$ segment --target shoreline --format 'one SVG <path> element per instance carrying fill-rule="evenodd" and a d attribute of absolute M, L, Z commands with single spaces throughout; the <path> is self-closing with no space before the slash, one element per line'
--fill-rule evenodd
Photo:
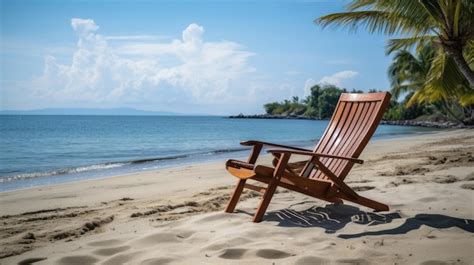
<path fill-rule="evenodd" d="M 191 168 L 202 167 L 214 167 L 217 165 L 222 165 L 223 170 L 224 168 L 225 160 L 211 160 L 213 161 L 196 162 L 180 165 L 154 169 L 150 169 L 113 175 L 94 178 L 82 179 L 74 181 L 58 183 L 27 187 L 19 189 L 0 191 L 0 196 L 10 193 L 23 192 L 46 189 L 50 190 L 56 187 L 80 184 L 89 182 L 92 183 L 96 181 L 103 181 L 112 180 L 116 178 L 123 178 L 132 177 L 145 174 L 145 175 L 170 171 L 180 171 Z M 436 137 L 437 134 L 442 134 L 449 133 L 449 131 L 441 131 L 439 132 L 434 132 L 412 135 L 401 134 L 396 137 L 390 137 L 378 139 L 373 139 L 369 142 L 386 144 L 392 142 L 396 142 L 401 139 L 407 139 L 413 141 L 418 138 L 421 140 L 426 136 Z M 262 151 L 259 158 L 266 162 L 270 161 L 270 155 L 263 151 Z M 229 156 L 228 159 L 246 159 L 248 154 L 240 156 Z M 312 149 L 314 146 L 306 147 Z M 450 132 L 457 132 L 455 130 Z"/>
<path fill-rule="evenodd" d="M 0 237 L 2 265 L 36 260 L 38 264 L 111 264 L 128 263 L 132 264 L 191 263 L 222 264 L 265 264 L 274 262 L 281 264 L 347 263 L 344 253 L 350 250 L 353 263 L 383 264 L 390 263 L 409 264 L 436 261 L 447 263 L 458 260 L 458 264 L 468 264 L 474 257 L 470 248 L 474 231 L 474 218 L 471 199 L 474 186 L 474 136 L 470 130 L 450 130 L 432 134 L 371 141 L 361 156 L 365 163 L 355 167 L 345 182 L 362 195 L 389 204 L 391 211 L 374 214 L 366 208 L 349 204 L 334 206 L 313 198 L 279 188 L 270 206 L 266 219 L 260 224 L 251 223 L 251 217 L 261 196 L 250 191 L 245 193 L 235 214 L 222 213 L 236 180 L 226 172 L 222 161 L 178 167 L 105 178 L 0 193 L 3 227 Z M 270 157 L 266 154 L 259 161 L 264 164 L 272 163 Z M 290 213 L 302 219 L 278 219 Z"/>
<path fill-rule="evenodd" d="M 474 129 L 474 126 L 465 125 L 458 123 L 445 121 L 445 122 L 426 121 L 412 120 L 382 120 L 380 124 L 383 125 L 408 126 L 419 127 L 433 128 L 454 129 Z M 257 114 L 251 115 L 246 115 L 241 114 L 237 115 L 231 115 L 226 118 L 233 119 L 274 119 L 297 120 L 313 120 L 320 121 L 329 119 L 320 119 L 299 115 L 300 116 L 292 115 L 291 116 L 285 115 Z"/>
<path fill-rule="evenodd" d="M 121 173 L 105 172 L 96 172 L 96 174 L 82 179 L 64 180 L 57 181 L 54 183 L 49 183 L 31 186 L 22 187 L 15 189 L 0 190 L 0 194 L 7 192 L 26 190 L 43 187 L 59 185 L 71 183 L 77 183 L 85 181 L 90 181 L 137 174 L 162 170 L 207 164 L 212 164 L 222 160 L 221 156 L 225 153 L 230 155 L 228 157 L 243 159 L 246 158 L 246 151 L 250 151 L 252 149 L 243 147 L 244 148 L 236 148 L 235 151 L 227 152 L 216 152 L 215 158 L 211 158 L 200 161 L 199 160 L 195 161 L 192 160 L 188 161 L 183 161 L 175 165 L 163 165 L 159 168 L 147 169 L 136 169 L 131 171 L 127 170 Z M 429 135 L 439 133 L 435 131 L 430 132 L 425 132 L 413 134 L 403 134 L 389 135 L 372 138 L 372 141 L 397 140 L 395 139 L 410 137 L 414 137 L 422 135 Z M 57 175 L 43 176 L 23 179 L 25 180 L 16 180 L 9 182 L 2 182 L 5 183 L 11 183 L 15 181 L 23 181 L 52 178 L 60 178 L 69 175 L 63 175 L 59 174 Z M 304 146 L 296 145 L 300 147 L 312 149 L 315 146 Z M 121 163 L 125 163 L 122 161 L 118 162 L 108 162 L 103 164 Z M 85 166 L 77 166 L 80 167 L 95 166 L 93 165 L 87 165 Z M 96 175 L 99 173 L 103 173 L 103 175 Z M 85 172 L 89 174 L 94 172 Z M 318 140 L 314 140 L 315 144 Z M 139 161 L 146 159 L 136 160 Z M 266 155 L 264 152 L 262 155 Z M 43 172 L 37 172 L 42 174 Z"/>
<path fill-rule="evenodd" d="M 105 181 L 116 178 L 124 178 L 137 176 L 147 174 L 160 173 L 170 171 L 172 172 L 177 171 L 182 171 L 190 168 L 207 167 L 214 167 L 217 165 L 222 165 L 223 170 L 224 168 L 225 160 L 220 160 L 215 160 L 200 162 L 190 162 L 189 164 L 185 164 L 154 169 L 149 169 L 138 171 L 95 178 L 82 179 L 74 181 L 27 187 L 19 189 L 0 191 L 0 196 L 4 195 L 8 193 L 25 192 L 37 189 L 52 189 L 56 187 L 63 186 L 86 183 L 86 182 Z M 420 140 L 425 138 L 426 136 L 431 137 L 435 137 L 439 134 L 448 134 L 452 132 L 457 132 L 457 130 L 433 132 L 418 134 L 405 134 L 397 135 L 397 137 L 391 137 L 375 139 L 371 139 L 369 143 L 386 145 L 392 142 L 397 142 L 404 139 L 411 141 L 415 141 L 419 138 Z M 271 156 L 263 150 L 260 155 L 260 159 L 267 163 L 271 160 Z M 229 156 L 228 159 L 235 159 L 246 160 L 248 154 L 240 156 Z M 315 146 L 302 147 L 311 149 Z M 250 152 L 251 149 L 247 150 Z M 364 153 L 362 153 L 362 158 Z"/>

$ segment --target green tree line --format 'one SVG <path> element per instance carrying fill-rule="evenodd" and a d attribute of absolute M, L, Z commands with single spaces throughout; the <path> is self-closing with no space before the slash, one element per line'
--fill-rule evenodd
<path fill-rule="evenodd" d="M 415 116 L 422 116 L 428 114 L 470 125 L 474 124 L 474 0 L 467 0 L 353 0 L 348 3 L 346 12 L 333 13 L 317 18 L 314 22 L 325 27 L 333 25 L 341 26 L 356 30 L 362 27 L 373 33 L 382 33 L 395 37 L 389 40 L 386 47 L 387 54 L 394 54 L 393 61 L 388 70 L 392 93 L 395 99 L 400 99 L 401 102 L 393 101 L 386 115 L 392 119 L 408 119 Z"/>
<path fill-rule="evenodd" d="M 295 96 L 290 100 L 285 100 L 278 102 L 271 102 L 264 105 L 265 112 L 270 115 L 276 115 L 296 117 L 300 116 L 318 119 L 329 119 L 332 115 L 341 93 L 364 93 L 360 90 L 349 90 L 332 85 L 322 85 L 318 84 L 311 87 L 309 95 L 303 99 Z M 471 115 L 472 107 L 462 107 L 459 103 L 457 108 L 447 110 L 445 105 L 441 102 L 412 102 L 416 92 L 412 91 L 406 94 L 402 101 L 398 101 L 397 97 L 393 97 L 388 108 L 385 113 L 383 119 L 386 120 L 411 120 L 416 119 L 434 121 L 450 121 L 470 124 L 468 117 L 464 120 L 459 120 L 463 117 Z M 400 93 L 396 87 L 391 89 L 392 94 L 396 93 Z M 368 93 L 379 92 L 374 89 Z M 471 112 L 465 110 L 469 108 Z"/>
<path fill-rule="evenodd" d="M 326 119 L 330 118 L 341 94 L 348 92 L 347 90 L 333 85 L 318 85 L 311 87 L 309 95 L 301 101 L 296 95 L 290 100 L 284 100 L 280 102 L 273 102 L 265 104 L 264 108 L 267 114 L 273 115 L 294 116 L 300 116 L 309 117 L 317 119 Z M 352 90 L 351 93 L 362 93 L 362 91 L 356 90 Z"/>

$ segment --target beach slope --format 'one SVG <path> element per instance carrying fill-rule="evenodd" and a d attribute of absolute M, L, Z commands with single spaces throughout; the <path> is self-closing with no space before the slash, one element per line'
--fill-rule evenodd
<path fill-rule="evenodd" d="M 474 132 L 470 130 L 453 130 L 438 133 L 387 140 L 371 141 L 361 157 L 366 163 L 357 165 L 346 179 L 348 184 L 363 195 L 388 204 L 391 211 L 375 213 L 366 208 L 350 204 L 334 205 L 279 188 L 262 223 L 250 222 L 260 196 L 253 192 L 245 192 L 235 214 L 222 213 L 236 180 L 224 171 L 224 162 L 194 165 L 95 180 L 0 193 L 1 220 L 0 245 L 0 264 L 250 264 L 474 264 Z M 267 155 L 261 162 L 270 162 Z"/>

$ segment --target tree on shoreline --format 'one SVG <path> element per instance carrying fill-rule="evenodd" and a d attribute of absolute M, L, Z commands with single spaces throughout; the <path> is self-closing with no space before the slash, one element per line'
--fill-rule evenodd
<path fill-rule="evenodd" d="M 333 85 L 324 85 L 318 84 L 311 87 L 309 95 L 303 100 L 293 96 L 292 100 L 285 100 L 278 102 L 271 102 L 264 105 L 265 112 L 269 115 L 289 117 L 307 117 L 315 119 L 329 119 L 332 115 L 341 93 L 349 92 L 346 89 L 337 87 Z M 411 101 L 417 91 L 416 82 L 411 85 L 407 85 L 407 87 L 413 86 L 413 88 L 398 91 L 401 93 L 406 94 L 405 98 L 400 102 L 397 101 L 397 97 L 394 96 L 383 118 L 385 120 L 410 120 L 422 118 L 422 120 L 437 121 L 453 120 L 453 117 L 446 117 L 449 115 L 439 115 L 443 107 L 442 102 Z M 464 112 L 451 108 L 459 123 L 463 121 L 458 116 Z M 410 67 L 414 68 L 419 67 L 413 63 L 408 63 L 408 66 L 400 67 L 398 71 L 402 72 L 399 76 L 403 76 L 403 68 Z M 354 89 L 349 93 L 363 93 L 363 91 Z M 410 77 L 404 77 L 404 83 Z M 450 104 L 457 103 L 451 101 L 446 103 Z M 472 106 L 470 106 L 470 114 L 472 114 Z M 398 93 L 395 88 L 392 93 Z M 377 90 L 371 90 L 368 92 L 377 92 Z M 458 103 L 455 107 L 461 107 Z M 465 120 L 463 124 L 469 124 Z M 413 79 L 419 78 L 415 75 Z"/>
<path fill-rule="evenodd" d="M 462 75 L 443 71 L 436 77 L 431 76 L 433 67 L 436 67 L 437 48 L 430 44 L 426 44 L 419 47 L 414 55 L 406 50 L 398 50 L 394 57 L 393 61 L 389 67 L 388 74 L 391 84 L 391 92 L 396 99 L 403 93 L 409 93 L 404 101 L 404 105 L 408 108 L 416 104 L 423 105 L 430 104 L 434 104 L 434 108 L 439 110 L 445 116 L 467 125 L 473 123 L 474 107 L 474 94 L 469 91 L 468 87 L 469 85 Z M 451 78 L 449 82 L 457 88 L 449 91 L 443 83 L 443 80 Z"/>
<path fill-rule="evenodd" d="M 288 100 L 284 100 L 281 102 L 273 102 L 265 104 L 264 108 L 267 114 L 271 115 L 294 116 L 300 116 L 309 117 L 317 119 L 329 119 L 332 115 L 338 101 L 340 94 L 347 92 L 347 90 L 328 84 L 323 85 L 317 84 L 310 88 L 310 94 L 305 99 L 300 101 L 298 97 L 293 97 L 292 101 Z M 354 90 L 351 93 L 362 93 L 362 91 Z"/>
<path fill-rule="evenodd" d="M 354 30 L 359 26 L 364 26 L 371 32 L 377 32 L 392 35 L 401 35 L 407 37 L 403 38 L 391 39 L 388 44 L 387 50 L 388 54 L 401 49 L 408 49 L 414 46 L 422 46 L 428 42 L 441 48 L 435 59 L 439 67 L 432 67 L 433 76 L 440 73 L 444 68 L 455 68 L 448 71 L 459 71 L 469 83 L 471 91 L 474 86 L 474 33 L 474 1 L 470 0 L 354 0 L 347 6 L 348 12 L 335 13 L 320 17 L 314 21 L 324 27 L 333 24 L 347 26 Z"/>

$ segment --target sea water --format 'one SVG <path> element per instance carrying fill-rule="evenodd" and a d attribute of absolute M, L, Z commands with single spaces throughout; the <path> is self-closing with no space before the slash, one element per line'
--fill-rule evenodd
<path fill-rule="evenodd" d="M 111 176 L 180 165 L 222 160 L 245 156 L 249 149 L 238 144 L 240 141 L 253 139 L 291 145 L 309 147 L 315 144 L 326 128 L 328 121 L 301 120 L 233 119 L 214 116 L 68 116 L 54 115 L 48 116 L 30 115 L 1 115 L 0 120 L 0 191 L 4 191 Z M 432 132 L 437 130 L 415 127 L 391 126 L 380 125 L 373 138 L 384 138 Z"/>

